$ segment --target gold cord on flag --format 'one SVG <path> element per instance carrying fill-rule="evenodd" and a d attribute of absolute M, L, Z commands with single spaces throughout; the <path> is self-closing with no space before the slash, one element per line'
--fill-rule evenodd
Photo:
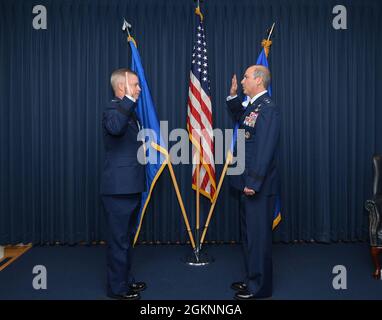
<path fill-rule="evenodd" d="M 135 39 L 131 36 L 129 34 L 127 41 L 128 39 L 128 42 L 132 41 L 137 49 L 137 45 Z"/>
<path fill-rule="evenodd" d="M 264 39 L 261 44 L 264 49 L 266 57 L 268 58 L 269 53 L 271 45 L 272 45 L 272 41 L 270 40 Z"/>
<path fill-rule="evenodd" d="M 196 9 L 195 10 L 195 14 L 200 16 L 201 20 L 203 21 L 204 18 L 202 13 L 201 12 L 199 5 L 198 5 Z"/>

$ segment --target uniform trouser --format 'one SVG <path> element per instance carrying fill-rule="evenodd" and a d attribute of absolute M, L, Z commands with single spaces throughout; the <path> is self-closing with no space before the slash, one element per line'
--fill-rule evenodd
<path fill-rule="evenodd" d="M 240 208 L 242 240 L 243 246 L 246 275 L 245 283 L 247 284 L 249 292 L 255 295 L 255 297 L 268 297 L 272 295 L 272 230 L 273 216 L 275 205 L 275 196 L 264 196 L 260 194 L 256 194 L 253 196 L 247 196 L 242 194 Z"/>
<path fill-rule="evenodd" d="M 133 275 L 131 274 L 132 246 L 136 228 L 139 211 L 141 203 L 141 194 L 121 195 L 108 195 L 102 196 L 103 203 L 106 213 L 108 227 L 107 248 L 107 288 L 108 294 L 112 294 L 116 295 L 126 293 L 129 289 L 129 285 L 135 282 Z"/>

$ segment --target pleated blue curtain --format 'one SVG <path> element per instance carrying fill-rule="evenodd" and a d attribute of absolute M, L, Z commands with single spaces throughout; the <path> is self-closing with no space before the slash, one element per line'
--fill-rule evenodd
<path fill-rule="evenodd" d="M 195 23 L 194 2 L 190 0 L 140 0 L 133 1 L 111 0 L 72 0 L 38 1 L 47 8 L 48 30 L 33 30 L 32 25 L 34 0 L 0 1 L 0 244 L 25 242 L 42 243 L 73 243 L 99 241 L 105 238 L 105 222 L 98 192 L 103 159 L 101 115 L 112 95 L 108 79 L 113 69 L 130 65 L 130 53 L 121 27 L 124 16 L 133 24 L 133 30 L 160 120 L 169 120 L 169 129 L 186 127 L 186 106 L 192 45 Z M 363 208 L 364 201 L 371 195 L 371 159 L 373 154 L 382 152 L 381 100 L 382 10 L 379 1 L 348 0 L 341 3 L 347 8 L 347 30 L 334 30 L 332 25 L 334 1 L 289 0 L 249 1 L 208 0 L 202 5 L 207 33 L 214 125 L 218 128 L 230 128 L 233 124 L 224 105 L 233 72 L 241 76 L 245 68 L 256 61 L 266 29 L 276 21 L 275 37 L 269 58 L 273 79 L 273 97 L 282 108 L 282 127 L 279 163 L 282 180 L 282 222 L 274 234 L 274 241 L 354 241 L 367 239 L 367 216 Z M 183 243 L 188 239 L 169 174 L 166 169 L 158 182 L 144 222 L 140 237 L 140 242 Z M 240 241 L 238 201 L 225 181 L 207 237 L 208 241 L 226 242 Z M 191 185 L 191 165 L 174 166 L 191 224 L 194 225 L 195 200 Z M 202 223 L 209 209 L 208 201 L 202 201 Z M 222 165 L 217 165 L 217 178 L 221 173 Z"/>

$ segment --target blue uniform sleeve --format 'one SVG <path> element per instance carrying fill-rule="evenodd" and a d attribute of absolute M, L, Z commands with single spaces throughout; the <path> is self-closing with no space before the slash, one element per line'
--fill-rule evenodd
<path fill-rule="evenodd" d="M 135 109 L 137 105 L 136 103 L 126 97 L 123 98 L 123 99 L 112 105 L 112 107 L 103 112 L 103 126 L 108 133 L 112 135 L 116 135 L 116 136 L 124 134 L 127 127 L 129 118 Z"/>
<path fill-rule="evenodd" d="M 235 121 L 239 121 L 243 114 L 245 110 L 244 107 L 243 107 L 239 97 L 237 97 L 228 101 L 227 100 L 227 105 L 232 116 Z"/>
<path fill-rule="evenodd" d="M 245 186 L 257 192 L 260 192 L 264 179 L 269 169 L 269 167 L 273 159 L 279 139 L 280 127 L 280 116 L 278 106 L 268 106 L 261 111 L 257 120 L 256 129 L 256 133 L 254 137 L 254 148 L 249 152 L 254 152 L 254 161 L 248 164 L 247 171 L 245 178 Z"/>

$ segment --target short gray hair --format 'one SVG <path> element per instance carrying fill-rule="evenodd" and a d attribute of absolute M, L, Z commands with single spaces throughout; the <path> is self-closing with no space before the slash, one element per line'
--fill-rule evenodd
<path fill-rule="evenodd" d="M 255 65 L 255 70 L 253 74 L 254 76 L 254 78 L 260 77 L 262 79 L 263 83 L 265 89 L 267 89 L 270 84 L 271 80 L 271 76 L 270 72 L 268 68 L 262 65 Z"/>
<path fill-rule="evenodd" d="M 112 73 L 110 81 L 112 87 L 115 91 L 119 83 L 125 83 L 125 73 L 127 72 L 136 76 L 138 75 L 133 71 L 127 68 L 122 68 L 116 70 Z"/>

